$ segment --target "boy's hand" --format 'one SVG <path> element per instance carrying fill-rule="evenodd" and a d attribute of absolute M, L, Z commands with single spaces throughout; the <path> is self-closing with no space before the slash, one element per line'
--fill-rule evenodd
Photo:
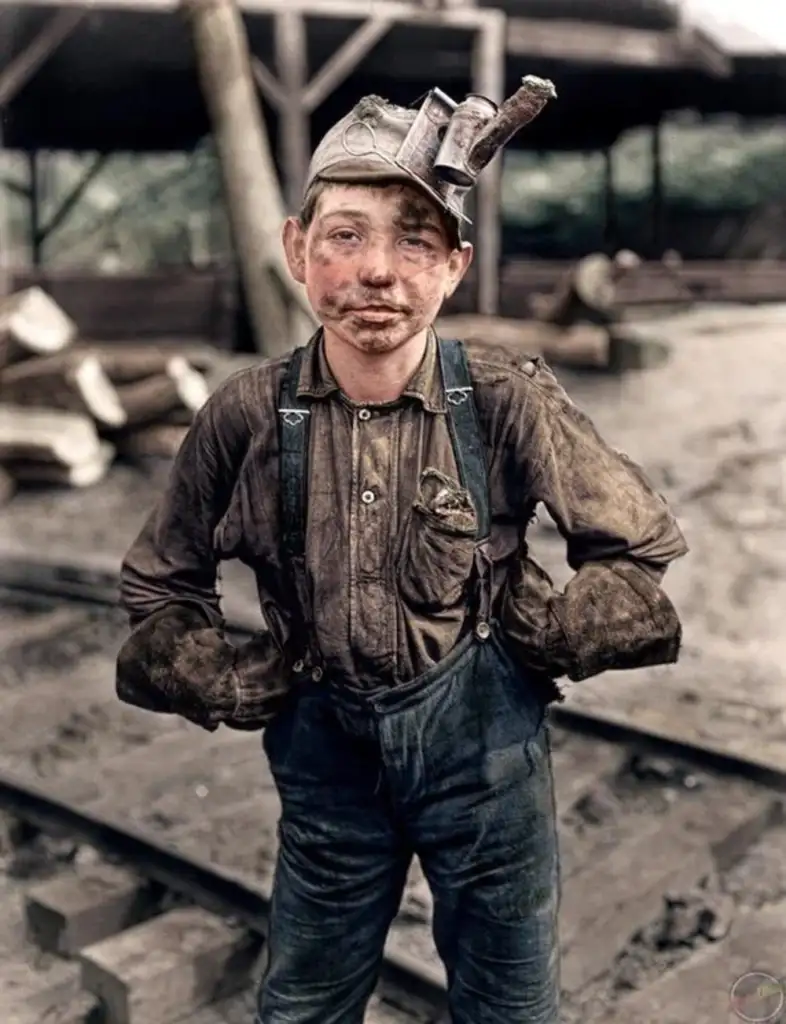
<path fill-rule="evenodd" d="M 116 687 L 119 698 L 125 702 L 151 711 L 179 714 L 209 731 L 214 731 L 222 721 L 235 728 L 261 729 L 278 710 L 289 689 L 292 665 L 288 656 L 281 651 L 270 633 L 260 633 L 238 648 L 226 641 L 222 632 L 208 625 L 204 616 L 195 608 L 173 606 L 153 615 L 138 626 L 123 646 L 118 657 Z"/>

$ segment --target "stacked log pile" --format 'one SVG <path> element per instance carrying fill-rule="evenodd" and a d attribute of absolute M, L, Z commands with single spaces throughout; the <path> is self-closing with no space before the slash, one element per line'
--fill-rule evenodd
<path fill-rule="evenodd" d="M 80 338 L 77 326 L 42 289 L 33 286 L 0 302 L 0 504 L 8 501 L 20 484 L 55 484 L 77 487 L 90 486 L 102 480 L 115 458 L 174 457 L 195 414 L 208 397 L 209 387 L 204 373 L 213 365 L 209 351 L 189 352 L 143 346 L 132 348 L 96 344 Z"/>

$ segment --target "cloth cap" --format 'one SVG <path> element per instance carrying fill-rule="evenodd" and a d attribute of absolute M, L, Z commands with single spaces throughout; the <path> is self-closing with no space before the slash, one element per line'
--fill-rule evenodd
<path fill-rule="evenodd" d="M 305 189 L 305 197 L 318 181 L 349 184 L 362 183 L 400 182 L 419 186 L 453 222 L 458 232 L 461 223 L 469 221 L 463 209 L 468 190 L 444 182 L 434 172 L 433 165 L 441 142 L 440 119 L 446 124 L 456 104 L 437 89 L 428 96 L 437 95 L 437 104 L 431 105 L 427 102 L 418 109 L 398 106 L 378 96 L 370 95 L 360 100 L 351 111 L 328 131 L 315 150 L 309 165 Z M 419 116 L 432 130 L 422 132 L 413 151 L 406 153 L 408 159 L 404 162 L 402 148 Z M 440 118 L 437 110 L 440 101 L 447 116 Z"/>

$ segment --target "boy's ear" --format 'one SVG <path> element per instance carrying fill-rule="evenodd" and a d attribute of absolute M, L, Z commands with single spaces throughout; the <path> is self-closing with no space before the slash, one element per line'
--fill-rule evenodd
<path fill-rule="evenodd" d="M 297 217 L 290 217 L 285 221 L 282 231 L 282 242 L 289 270 L 295 281 L 300 284 L 305 284 L 305 268 L 306 234 Z"/>

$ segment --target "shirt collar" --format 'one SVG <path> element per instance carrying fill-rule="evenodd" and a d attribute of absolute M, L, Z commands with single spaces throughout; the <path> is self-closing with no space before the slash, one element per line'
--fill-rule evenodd
<path fill-rule="evenodd" d="M 420 402 L 424 409 L 433 413 L 446 413 L 446 402 L 438 355 L 437 334 L 430 330 L 423 359 L 403 391 L 401 396 L 412 398 Z M 301 365 L 297 396 L 318 399 L 325 398 L 340 390 L 326 359 L 322 342 L 323 335 L 321 328 L 310 339 Z"/>

